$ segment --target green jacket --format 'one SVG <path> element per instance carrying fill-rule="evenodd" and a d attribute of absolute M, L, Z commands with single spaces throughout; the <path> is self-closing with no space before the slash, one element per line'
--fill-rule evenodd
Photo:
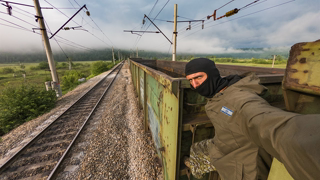
<path fill-rule="evenodd" d="M 207 114 L 215 128 L 214 144 L 209 146 L 211 162 L 216 168 L 223 180 L 236 180 L 267 179 L 269 168 L 271 164 L 271 155 L 283 163 L 293 178 L 297 180 L 303 180 L 320 179 L 320 115 L 302 115 L 285 111 L 271 106 L 262 98 L 257 95 L 264 92 L 266 88 L 259 84 L 260 80 L 256 75 L 252 73 L 229 87 L 221 93 L 217 93 L 214 97 L 209 99 L 206 108 Z"/>

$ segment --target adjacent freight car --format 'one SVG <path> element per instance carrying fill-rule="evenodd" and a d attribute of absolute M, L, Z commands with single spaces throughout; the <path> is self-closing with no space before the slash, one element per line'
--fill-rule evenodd
<path fill-rule="evenodd" d="M 188 180 L 187 176 L 188 170 L 182 160 L 185 155 L 189 155 L 190 146 L 194 143 L 214 136 L 214 128 L 206 115 L 205 110 L 206 99 L 190 89 L 189 81 L 186 80 L 184 72 L 186 62 L 178 62 L 154 60 L 146 60 L 138 58 L 132 58 L 128 60 L 132 76 L 133 83 L 138 96 L 140 108 L 143 108 L 145 129 L 151 131 L 155 147 L 162 164 L 165 180 Z M 320 72 L 312 69 L 320 65 L 320 40 L 312 43 L 301 43 L 296 45 L 292 48 L 288 62 L 287 69 L 267 68 L 226 65 L 217 65 L 222 77 L 232 74 L 240 74 L 248 72 L 255 72 L 259 77 L 262 84 L 268 88 L 268 92 L 262 96 L 265 99 L 273 106 L 284 109 L 301 113 L 320 113 L 320 107 L 315 105 L 320 103 L 320 83 L 319 78 Z M 277 161 L 272 167 L 269 179 L 276 179 L 279 173 L 290 179 L 290 176 Z M 220 179 L 217 172 L 210 172 L 203 179 L 209 179 L 216 180 Z M 195 179 L 191 175 L 190 179 Z"/>

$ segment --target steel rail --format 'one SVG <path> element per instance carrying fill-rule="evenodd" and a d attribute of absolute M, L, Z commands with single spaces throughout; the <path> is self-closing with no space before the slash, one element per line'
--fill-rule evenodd
<path fill-rule="evenodd" d="M 104 78 L 103 78 L 92 87 L 84 94 L 79 98 L 62 113 L 56 118 L 46 127 L 38 134 L 34 137 L 26 144 L 20 149 L 4 163 L 0 168 L 0 174 L 17 159 L 22 153 L 25 150 L 32 145 L 33 142 L 35 141 L 43 135 L 46 131 L 48 129 L 62 116 L 79 101 L 86 96 L 95 88 L 102 82 L 106 79 L 107 76 L 114 72 L 117 67 L 123 64 L 124 61 L 115 66 Z"/>
<path fill-rule="evenodd" d="M 86 125 L 92 114 L 96 109 L 96 108 L 100 103 L 102 99 L 105 95 L 107 91 L 108 91 L 110 86 L 111 86 L 113 82 L 117 77 L 117 76 L 121 69 L 123 65 L 123 61 L 120 66 L 121 66 L 115 76 L 110 83 L 106 88 L 96 104 L 92 110 L 89 115 L 86 119 L 76 135 L 65 151 L 64 153 L 57 164 L 48 177 L 47 180 L 50 180 L 57 175 L 57 170 L 67 154 L 73 145 L 76 140 L 83 129 L 85 125 Z"/>

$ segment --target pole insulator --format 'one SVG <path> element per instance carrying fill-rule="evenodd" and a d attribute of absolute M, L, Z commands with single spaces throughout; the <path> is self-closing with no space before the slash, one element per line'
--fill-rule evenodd
<path fill-rule="evenodd" d="M 7 11 L 10 16 L 12 15 L 12 6 L 9 5 L 9 2 L 6 2 Z"/>
<path fill-rule="evenodd" d="M 236 8 L 232 10 L 227 12 L 225 15 L 227 17 L 231 16 L 239 12 L 239 9 Z"/>

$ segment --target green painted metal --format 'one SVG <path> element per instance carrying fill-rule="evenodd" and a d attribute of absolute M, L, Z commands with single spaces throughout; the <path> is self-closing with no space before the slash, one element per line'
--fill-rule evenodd
<path fill-rule="evenodd" d="M 289 58 L 282 86 L 286 110 L 303 114 L 319 114 L 320 112 L 320 46 L 320 40 L 314 42 L 302 43 L 295 44 L 291 49 Z M 268 180 L 274 180 L 278 179 L 287 180 L 294 180 L 289 174 L 282 163 L 275 159 L 274 158 Z"/>
<path fill-rule="evenodd" d="M 165 179 L 176 179 L 177 149 L 178 130 L 179 102 L 178 96 L 179 94 L 178 90 L 179 86 L 168 77 L 165 75 L 158 75 L 152 70 L 130 61 L 130 69 L 134 69 L 132 73 L 133 77 L 134 85 L 138 93 L 141 105 L 146 104 L 144 109 L 147 116 L 149 126 L 158 155 L 160 157 L 164 171 L 164 175 Z"/>
<path fill-rule="evenodd" d="M 187 169 L 182 161 L 183 157 L 190 154 L 190 146 L 194 143 L 214 136 L 214 129 L 210 121 L 206 115 L 204 106 L 207 100 L 194 91 L 190 89 L 190 84 L 184 77 L 184 68 L 186 63 L 153 60 L 131 59 L 129 62 L 134 86 L 138 94 L 140 104 L 144 111 L 145 117 L 145 125 L 150 129 L 156 150 L 162 163 L 165 180 L 183 179 L 187 179 L 186 173 Z M 269 90 L 263 97 L 273 105 L 284 108 L 284 104 L 282 94 L 281 83 L 283 70 L 277 70 L 269 68 L 258 69 L 265 74 L 259 74 L 262 80 L 263 85 L 267 86 Z M 221 76 L 231 75 L 233 71 L 238 74 L 253 70 L 252 68 L 244 67 L 238 68 L 232 65 L 229 70 L 227 66 L 221 66 L 222 70 Z M 214 179 L 215 180 L 219 179 L 217 173 L 208 173 L 202 180 Z M 281 73 L 279 74 L 269 75 L 273 73 Z M 192 175 L 190 179 L 195 179 Z"/>

